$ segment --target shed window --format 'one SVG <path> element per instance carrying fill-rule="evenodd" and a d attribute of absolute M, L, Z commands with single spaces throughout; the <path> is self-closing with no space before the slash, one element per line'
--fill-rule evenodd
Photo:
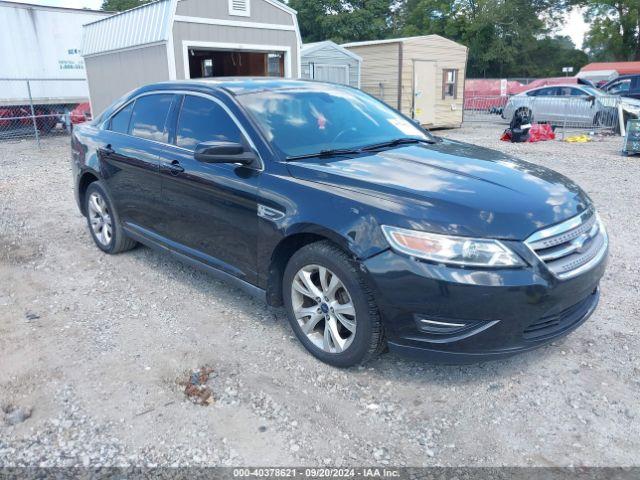
<path fill-rule="evenodd" d="M 454 69 L 444 69 L 443 72 L 443 88 L 442 97 L 443 99 L 452 98 L 457 99 L 458 81 L 458 70 Z"/>
<path fill-rule="evenodd" d="M 242 16 L 250 16 L 250 0 L 229 0 L 229 15 Z"/>

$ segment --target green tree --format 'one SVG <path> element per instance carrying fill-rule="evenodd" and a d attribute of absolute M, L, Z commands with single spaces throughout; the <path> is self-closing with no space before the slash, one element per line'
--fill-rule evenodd
<path fill-rule="evenodd" d="M 101 9 L 107 11 L 116 11 L 118 12 L 123 11 L 143 5 L 151 2 L 153 0 L 103 0 Z"/>
<path fill-rule="evenodd" d="M 469 47 L 468 76 L 473 77 L 518 77 L 558 75 L 561 70 L 555 63 L 568 61 L 567 56 L 577 65 L 585 60 L 573 44 L 568 44 L 566 39 L 557 39 L 549 36 L 568 6 L 565 0 L 403 0 L 400 10 L 402 33 L 408 35 L 439 34 L 457 41 Z"/>
<path fill-rule="evenodd" d="M 576 0 L 578 5 L 585 7 L 585 20 L 591 23 L 590 29 L 585 39 L 585 46 L 588 50 L 593 60 L 602 61 L 623 61 L 640 60 L 640 0 Z"/>
<path fill-rule="evenodd" d="M 298 20 L 303 38 L 305 42 L 321 41 L 330 39 L 338 43 L 353 41 L 387 38 L 393 32 L 394 18 L 393 6 L 396 0 L 354 0 L 350 1 L 334 0 L 290 0 L 288 5 L 298 11 Z"/>

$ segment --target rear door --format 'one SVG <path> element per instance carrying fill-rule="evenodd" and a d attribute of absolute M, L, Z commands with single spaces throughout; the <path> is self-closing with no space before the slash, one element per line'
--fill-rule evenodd
<path fill-rule="evenodd" d="M 159 205 L 160 188 L 159 167 L 159 157 L 168 138 L 166 124 L 170 107 L 175 97 L 173 94 L 152 94 L 139 97 L 118 111 L 108 122 L 101 138 L 103 142 L 98 149 L 103 177 L 113 201 L 123 223 L 153 230 L 160 214 Z"/>
<path fill-rule="evenodd" d="M 221 102 L 210 97 L 191 95 L 185 95 L 178 113 L 173 144 L 162 156 L 160 169 L 163 218 L 159 233 L 171 243 L 172 247 L 191 257 L 252 283 L 256 282 L 257 218 L 257 199 L 260 171 L 236 164 L 206 164 L 194 159 L 194 150 L 198 144 L 207 141 L 228 141 L 248 144 L 247 140 L 234 119 Z"/>

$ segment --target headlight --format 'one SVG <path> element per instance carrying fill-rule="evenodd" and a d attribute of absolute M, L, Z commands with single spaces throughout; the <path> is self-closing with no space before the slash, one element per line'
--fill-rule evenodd
<path fill-rule="evenodd" d="M 525 265 L 522 259 L 499 241 L 487 239 L 477 239 L 442 235 L 387 226 L 381 226 L 384 234 L 391 247 L 398 252 L 411 256 L 420 258 L 434 262 L 455 265 L 491 268 L 520 267 Z"/>

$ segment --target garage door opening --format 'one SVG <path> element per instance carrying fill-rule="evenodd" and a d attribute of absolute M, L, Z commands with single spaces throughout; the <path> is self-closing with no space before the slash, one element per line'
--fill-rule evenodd
<path fill-rule="evenodd" d="M 220 77 L 253 76 L 285 77 L 285 52 L 279 52 L 227 51 L 227 50 L 188 49 L 190 78 L 207 78 Z"/>

